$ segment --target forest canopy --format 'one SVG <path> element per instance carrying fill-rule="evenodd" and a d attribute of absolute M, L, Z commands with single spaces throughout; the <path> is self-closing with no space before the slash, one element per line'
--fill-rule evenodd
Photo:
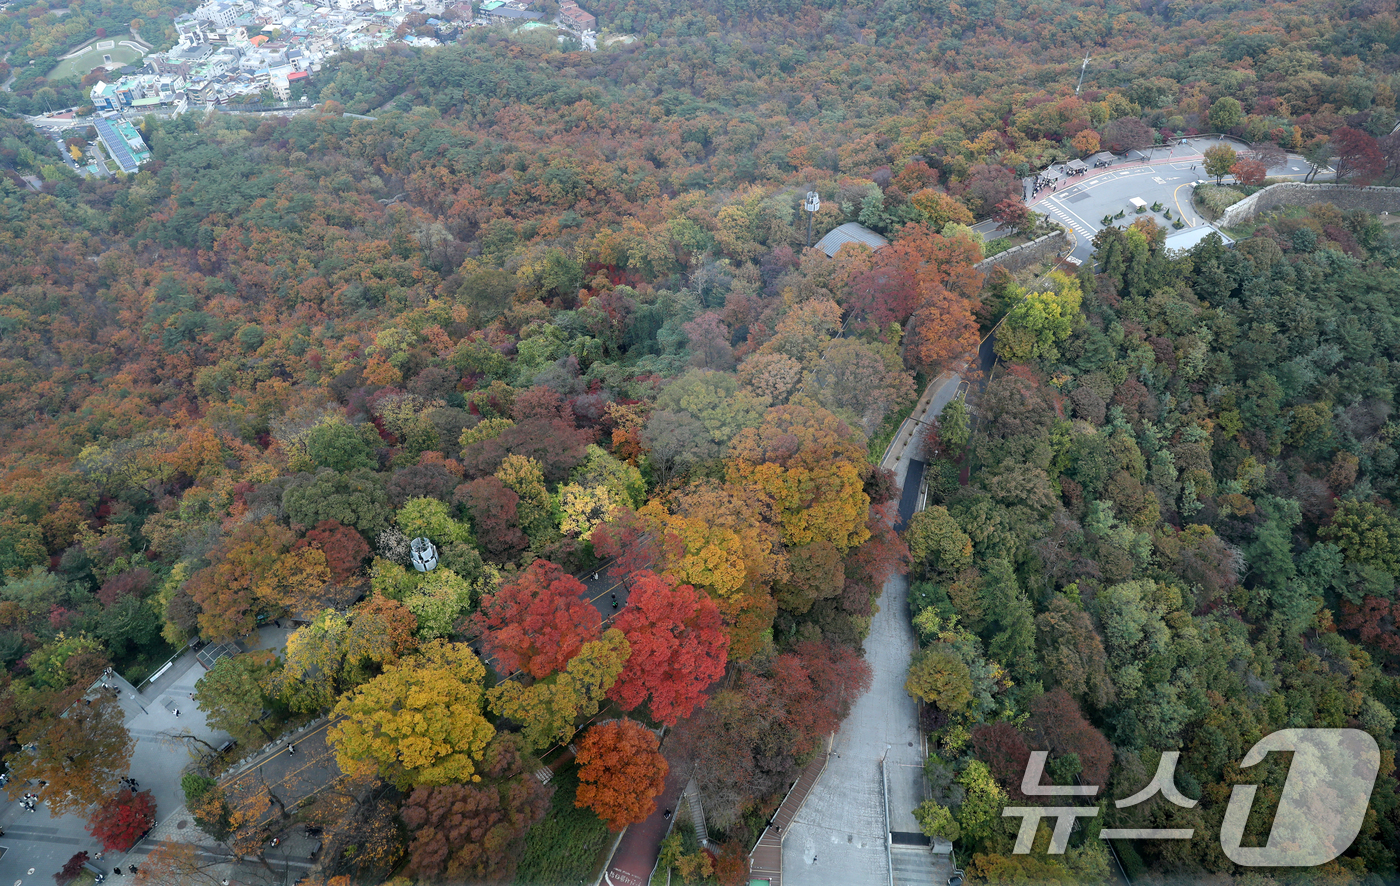
<path fill-rule="evenodd" d="M 1020 177 L 1057 161 L 1203 131 L 1229 132 L 1265 159 L 1290 150 L 1356 184 L 1395 180 L 1400 21 L 1385 4 L 1133 4 L 597 0 L 589 10 L 638 41 L 585 52 L 482 28 L 450 47 L 342 53 L 316 74 L 317 109 L 292 116 L 185 115 L 140 121 L 155 158 L 131 177 L 78 180 L 44 162 L 49 141 L 5 120 L 0 155 L 0 755 L 47 735 L 44 754 L 24 756 L 52 805 L 81 810 L 108 793 L 131 743 L 119 727 L 99 746 L 55 722 L 109 665 L 137 683 L 185 643 L 247 639 L 270 619 L 296 624 L 280 655 L 232 655 L 200 681 L 199 708 L 248 747 L 333 711 L 337 779 L 329 873 L 380 882 L 399 866 L 420 879 L 572 879 L 539 859 L 565 827 L 585 844 L 650 813 L 667 772 L 695 770 L 723 870 L 735 870 L 787 789 L 871 682 L 863 645 L 885 581 L 907 572 L 918 650 L 906 681 L 930 740 L 925 830 L 952 839 L 978 878 L 1103 882 L 1109 865 L 1096 832 L 1077 834 L 1067 856 L 1014 856 L 1015 822 L 1000 819 L 1033 749 L 1049 753 L 1048 777 L 1135 793 L 1167 750 L 1182 750 L 1176 781 L 1195 809 L 1103 808 L 1106 827 L 1140 827 L 1181 815 L 1203 832 L 1217 828 L 1245 749 L 1282 727 L 1359 727 L 1377 738 L 1386 759 L 1361 836 L 1325 874 L 1340 883 L 1395 876 L 1400 821 L 1392 754 L 1400 697 L 1400 527 L 1395 389 L 1400 382 L 1400 250 L 1390 221 L 1325 205 L 1284 211 L 1176 256 L 1150 221 L 1101 232 L 1080 271 L 1013 274 L 978 264 L 994 250 L 968 224 L 993 216 L 1022 238 L 1047 228 L 1022 202 Z M 895 534 L 896 481 L 877 465 L 898 424 L 930 379 L 961 364 L 994 326 L 999 365 L 927 432 L 929 507 Z M 4 11 L 11 62 L 40 58 L 106 20 L 78 2 L 66 17 L 30 3 Z M 1245 875 L 1206 840 L 1117 851 L 1130 876 Z M 232 847 L 257 846 L 266 834 L 206 772 L 185 787 L 200 825 Z M 815 230 L 857 221 L 890 239 L 885 249 L 806 250 L 805 192 L 822 194 Z M 595 581 L 625 582 L 631 594 L 616 613 L 584 595 Z M 24 74 L 0 100 L 23 112 L 47 84 Z M 408 561 L 412 538 L 432 537 L 441 565 L 421 574 Z M 546 786 L 534 774 L 570 742 L 585 750 Z"/>

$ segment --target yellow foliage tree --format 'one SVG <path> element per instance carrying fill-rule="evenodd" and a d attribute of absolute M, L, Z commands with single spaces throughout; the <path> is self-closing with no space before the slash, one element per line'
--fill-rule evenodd
<path fill-rule="evenodd" d="M 424 645 L 420 655 L 401 660 L 342 700 L 334 710 L 340 721 L 328 730 L 341 769 L 348 772 L 371 767 L 403 789 L 416 785 L 436 785 L 480 781 L 477 766 L 496 730 L 485 718 L 482 711 L 484 666 L 467 645 L 436 640 Z"/>
<path fill-rule="evenodd" d="M 820 358 L 825 347 L 835 336 L 841 326 L 841 308 L 829 298 L 823 297 L 802 302 L 789 310 L 778 324 L 773 337 L 759 351 L 765 354 L 773 353 L 785 355 L 808 367 Z"/>
<path fill-rule="evenodd" d="M 742 431 L 732 442 L 727 470 L 730 483 L 755 489 L 771 502 L 787 545 L 806 545 L 823 539 L 844 552 L 870 538 L 866 524 L 870 503 L 863 484 L 865 452 L 863 440 L 835 415 L 822 408 L 792 405 L 770 409 L 761 427 Z"/>
<path fill-rule="evenodd" d="M 331 573 L 324 553 L 316 547 L 307 547 L 284 554 L 254 587 L 254 594 L 268 607 L 298 613 L 312 611 L 319 608 L 319 593 L 331 580 Z"/>
<path fill-rule="evenodd" d="M 779 549 L 771 511 L 762 498 L 754 496 L 741 487 L 728 484 L 705 483 L 693 485 L 673 496 L 669 507 L 657 500 L 643 507 L 639 514 L 658 531 L 668 533 L 678 541 L 663 571 L 678 583 L 704 588 L 711 596 L 723 599 L 786 577 L 786 562 Z"/>
<path fill-rule="evenodd" d="M 960 201 L 948 194 L 929 188 L 924 188 L 912 195 L 910 201 L 915 207 L 926 215 L 930 226 L 940 230 L 948 223 L 971 225 L 975 220 L 971 211 Z"/>
<path fill-rule="evenodd" d="M 614 628 L 605 632 L 602 638 L 585 644 L 563 671 L 527 687 L 515 680 L 507 680 L 488 691 L 488 705 L 493 713 L 514 720 L 524 726 L 522 736 L 534 750 L 543 750 L 551 745 L 567 743 L 575 734 L 577 721 L 596 715 L 603 698 L 616 682 L 630 653 L 630 646 L 622 631 Z"/>
<path fill-rule="evenodd" d="M 503 459 L 494 476 L 519 496 L 517 511 L 519 524 L 536 549 L 553 540 L 556 525 L 550 498 L 545 485 L 543 470 L 539 462 L 531 458 L 512 453 Z"/>
<path fill-rule="evenodd" d="M 609 488 L 601 486 L 586 486 L 572 483 L 559 488 L 559 503 L 561 514 L 561 530 L 567 535 L 587 537 L 598 524 L 606 521 L 616 506 Z"/>

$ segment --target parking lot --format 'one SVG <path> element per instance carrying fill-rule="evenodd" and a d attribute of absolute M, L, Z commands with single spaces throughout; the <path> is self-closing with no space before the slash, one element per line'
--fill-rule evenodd
<path fill-rule="evenodd" d="M 1125 216 L 1112 222 L 1118 226 L 1127 226 L 1140 217 L 1131 202 L 1136 197 L 1149 207 L 1160 203 L 1162 211 L 1149 210 L 1143 213 L 1169 229 L 1178 217 L 1189 227 L 1206 223 L 1192 202 L 1195 184 L 1214 180 L 1202 168 L 1204 151 L 1223 140 L 1211 138 L 1190 139 L 1174 146 L 1161 146 L 1127 159 L 1120 159 L 1107 168 L 1092 169 L 1082 175 L 1060 178 L 1055 187 L 1034 193 L 1034 179 L 1026 179 L 1026 201 L 1035 211 L 1043 213 L 1069 230 L 1075 242 L 1071 257 L 1081 262 L 1088 260 L 1093 253 L 1092 238 L 1104 226 L 1103 219 L 1123 211 Z M 1268 170 L 1269 178 L 1303 179 L 1310 167 L 1301 157 L 1290 154 L 1283 165 Z M 1242 154 L 1249 150 L 1246 146 L 1236 142 L 1223 141 Z M 1059 172 L 1059 167 L 1051 167 L 1052 175 Z"/>

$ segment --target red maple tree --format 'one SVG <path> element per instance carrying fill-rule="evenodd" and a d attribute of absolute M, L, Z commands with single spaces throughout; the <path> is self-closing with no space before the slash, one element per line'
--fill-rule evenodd
<path fill-rule="evenodd" d="M 690 714 L 702 703 L 704 690 L 724 673 L 729 642 L 723 630 L 721 617 L 716 603 L 690 585 L 676 585 L 648 570 L 631 575 L 629 601 L 616 620 L 616 627 L 622 630 L 630 645 L 631 652 L 621 676 L 608 694 L 626 710 L 633 710 L 650 697 L 649 709 L 654 719 L 670 727 Z"/>
<path fill-rule="evenodd" d="M 1240 184 L 1255 185 L 1262 184 L 1267 174 L 1267 168 L 1259 161 L 1251 159 L 1242 159 L 1230 166 L 1230 172 Z"/>
<path fill-rule="evenodd" d="M 1337 156 L 1335 180 L 1340 181 L 1347 180 L 1356 185 L 1368 185 L 1385 170 L 1385 159 L 1375 138 L 1363 131 L 1345 125 L 1332 132 L 1331 144 Z"/>
<path fill-rule="evenodd" d="M 72 855 L 60 871 L 54 874 L 54 881 L 61 886 L 65 886 L 77 878 L 85 869 L 85 865 L 90 856 L 85 850 Z"/>
<path fill-rule="evenodd" d="M 635 512 L 625 508 L 618 508 L 608 521 L 597 526 L 590 539 L 595 551 L 599 556 L 613 561 L 609 569 L 611 576 L 627 575 L 654 568 L 658 568 L 669 560 L 684 555 L 680 541 L 673 533 L 662 535 L 640 518 Z"/>
<path fill-rule="evenodd" d="M 772 667 L 772 685 L 777 698 L 777 709 L 791 739 L 791 751 L 796 757 L 807 754 L 840 725 L 854 703 L 871 686 L 872 672 L 868 663 L 849 647 L 832 642 L 809 640 L 796 645 L 791 652 L 778 656 Z"/>
<path fill-rule="evenodd" d="M 1049 751 L 1053 758 L 1076 753 L 1081 763 L 1080 782 L 1086 785 L 1102 785 L 1106 783 L 1113 760 L 1113 748 L 1101 732 L 1084 717 L 1078 702 L 1062 688 L 1058 687 L 1030 702 L 1031 717 L 1028 723 L 1036 740 L 1032 746 Z"/>
<path fill-rule="evenodd" d="M 614 831 L 621 831 L 630 824 L 644 820 L 655 810 L 655 798 L 662 790 L 669 766 L 659 752 L 659 744 L 655 734 L 634 721 L 623 719 L 592 726 L 578 743 L 579 784 L 575 802 L 576 806 L 590 808 Z"/>
<path fill-rule="evenodd" d="M 1400 655 L 1400 633 L 1396 630 L 1400 622 L 1400 601 L 1392 601 L 1374 596 L 1366 596 L 1360 606 L 1344 600 L 1340 603 L 1342 617 L 1339 625 L 1346 630 L 1358 630 L 1361 642 L 1372 646 L 1391 656 Z"/>
<path fill-rule="evenodd" d="M 1030 755 L 1030 750 L 1020 732 L 1009 723 L 1003 721 L 993 724 L 983 724 L 974 728 L 971 735 L 973 747 L 978 758 L 987 763 L 993 774 L 1013 799 L 1020 800 L 1025 798 L 1020 789 Z"/>
<path fill-rule="evenodd" d="M 156 805 L 149 790 L 138 793 L 123 789 L 112 795 L 95 809 L 89 819 L 87 827 L 90 833 L 102 843 L 104 851 L 127 851 L 154 825 Z"/>
<path fill-rule="evenodd" d="M 506 673 L 521 669 L 538 680 L 562 670 L 586 642 L 598 639 L 601 633 L 601 617 L 598 611 L 582 597 L 586 590 L 583 584 L 550 561 L 537 559 L 517 578 L 494 593 L 484 596 L 474 624 L 482 631 L 486 652 L 496 659 L 497 669 Z"/>
<path fill-rule="evenodd" d="M 322 520 L 293 547 L 295 551 L 309 546 L 320 549 L 324 555 L 334 581 L 344 583 L 358 571 L 371 552 L 369 546 L 358 532 L 334 520 Z"/>

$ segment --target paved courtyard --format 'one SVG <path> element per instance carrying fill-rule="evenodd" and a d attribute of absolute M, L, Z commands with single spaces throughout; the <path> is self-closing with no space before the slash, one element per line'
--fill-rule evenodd
<path fill-rule="evenodd" d="M 104 679 L 119 691 L 126 727 L 135 742 L 128 773 L 156 802 L 156 824 L 148 838 L 126 853 L 107 854 L 102 863 L 109 873 L 113 867 L 138 862 L 163 838 L 199 843 L 209 858 L 227 859 L 227 852 L 197 831 L 185 810 L 180 778 L 193 760 L 221 746 L 230 736 L 209 727 L 190 695 L 205 672 L 194 651 L 186 651 L 139 688 L 117 675 Z M 0 793 L 0 825 L 5 831 L 0 840 L 0 884 L 7 886 L 51 886 L 54 874 L 77 852 L 84 851 L 95 857 L 100 847 L 86 830 L 86 815 L 72 814 L 54 817 L 43 803 L 32 814 Z M 292 629 L 268 624 L 244 645 L 251 649 L 282 649 Z M 302 846 L 295 842 L 283 852 L 291 856 L 275 876 L 284 880 L 286 870 L 310 866 L 296 861 Z M 264 758 L 264 765 L 287 765 L 280 745 Z M 242 870 L 229 865 L 219 876 L 239 876 Z M 307 729 L 305 737 L 325 743 L 318 730 Z M 303 754 L 305 763 L 319 762 L 323 754 Z M 242 877 L 236 882 L 253 882 Z"/>
<path fill-rule="evenodd" d="M 120 704 L 126 716 L 126 726 L 135 742 L 129 773 L 138 782 L 140 790 L 150 791 L 156 802 L 158 823 L 182 806 L 184 799 L 179 780 L 186 766 L 211 743 L 216 748 L 228 735 L 210 729 L 190 697 L 197 679 L 204 674 L 193 653 L 185 653 L 160 678 L 141 692 L 117 675 L 107 681 L 121 691 Z M 85 850 L 95 856 L 100 846 L 87 832 L 85 815 L 72 814 L 54 817 L 42 803 L 34 813 L 27 812 L 16 802 L 0 799 L 0 823 L 6 834 L 0 838 L 0 883 L 22 886 L 52 885 L 54 875 L 73 854 Z"/>
<path fill-rule="evenodd" d="M 1126 215 L 1113 223 L 1124 228 L 1138 217 L 1129 201 L 1140 197 L 1149 207 L 1158 202 L 1172 214 L 1170 221 L 1160 211 L 1143 213 L 1171 231 L 1172 219 L 1182 218 L 1189 227 L 1206 222 L 1192 204 L 1196 182 L 1213 182 L 1202 167 L 1204 151 L 1219 143 L 1226 143 L 1242 154 L 1249 150 L 1243 143 L 1204 137 L 1187 140 L 1173 146 L 1160 146 L 1147 151 L 1137 159 L 1118 162 L 1107 168 L 1062 180 L 1057 189 L 1033 193 L 1028 179 L 1026 194 L 1029 205 L 1067 228 L 1076 240 L 1071 256 L 1081 262 L 1089 260 L 1093 252 L 1092 237 L 1104 227 L 1103 218 L 1124 211 Z M 1283 165 L 1267 170 L 1271 178 L 1300 180 L 1307 175 L 1310 166 L 1300 157 L 1290 154 Z"/>

